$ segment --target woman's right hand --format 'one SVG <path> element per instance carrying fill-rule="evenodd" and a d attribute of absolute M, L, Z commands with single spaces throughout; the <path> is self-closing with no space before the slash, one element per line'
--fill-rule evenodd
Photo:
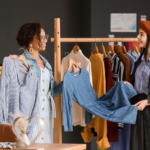
<path fill-rule="evenodd" d="M 8 56 L 14 60 L 16 59 L 16 55 L 10 55 Z"/>
<path fill-rule="evenodd" d="M 134 88 L 132 84 L 126 81 L 124 81 L 124 84 L 128 84 L 129 85 L 133 88 Z"/>

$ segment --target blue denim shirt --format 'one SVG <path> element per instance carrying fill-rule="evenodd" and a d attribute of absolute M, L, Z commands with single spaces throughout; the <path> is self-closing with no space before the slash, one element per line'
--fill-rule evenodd
<path fill-rule="evenodd" d="M 144 57 L 144 55 L 142 55 L 141 60 L 141 62 L 137 68 L 136 72 L 135 73 L 135 80 L 134 87 L 136 90 L 138 94 L 146 93 L 144 94 L 148 95 L 148 87 L 150 76 L 150 58 L 147 59 L 147 62 L 145 62 Z"/>
<path fill-rule="evenodd" d="M 136 60 L 140 57 L 140 53 L 137 54 L 134 50 L 132 53 L 130 49 L 128 52 L 128 54 L 129 54 L 134 57 L 135 61 L 138 61 Z"/>
<path fill-rule="evenodd" d="M 52 68 L 51 66 L 45 58 L 40 54 L 39 55 L 44 63 L 46 68 L 49 70 L 50 74 L 50 79 L 51 77 L 50 82 L 50 90 L 52 97 L 55 96 L 53 97 L 58 97 L 62 92 L 62 86 L 63 82 L 61 82 L 61 83 L 57 85 L 57 84 L 53 76 Z M 29 50 L 24 50 L 26 51 L 22 54 L 25 58 L 27 63 L 31 68 L 35 74 L 39 79 L 39 82 L 40 84 L 41 72 L 36 60 L 32 58 L 32 57 L 28 51 Z"/>
<path fill-rule="evenodd" d="M 86 69 L 82 68 L 76 73 L 70 73 L 68 70 L 65 74 L 63 78 L 63 94 L 62 105 L 63 115 L 64 127 L 64 131 L 71 131 L 73 130 L 72 125 L 72 99 L 76 102 L 82 107 L 86 110 L 86 123 L 90 125 L 92 118 L 92 114 L 93 114 L 107 120 L 115 122 L 126 123 L 135 124 L 137 113 L 137 106 L 132 106 L 129 101 L 129 99 L 137 94 L 135 90 L 130 85 L 126 84 L 122 81 L 117 84 L 108 92 L 98 99 L 97 95 L 92 86 L 91 85 L 90 81 L 89 74 Z M 75 74 L 79 74 L 80 75 L 76 76 L 75 75 Z"/>
<path fill-rule="evenodd" d="M 5 123 L 10 123 L 13 121 L 14 117 L 18 117 L 17 116 L 20 111 L 24 116 L 29 117 L 34 116 L 38 116 L 39 109 L 38 105 L 39 101 L 38 90 L 38 79 L 31 69 L 27 70 L 27 68 L 23 65 L 22 61 L 18 61 L 18 59 L 14 60 L 6 56 L 3 60 L 3 65 L 1 77 L 0 90 L 0 104 L 1 109 L 0 116 L 0 123 L 4 124 Z M 29 140 L 31 136 L 32 138 L 33 128 L 37 122 L 36 118 L 31 120 L 31 124 L 29 127 L 30 131 L 26 134 L 29 136 Z M 20 69 L 21 67 L 24 71 L 28 72 L 27 74 Z"/>

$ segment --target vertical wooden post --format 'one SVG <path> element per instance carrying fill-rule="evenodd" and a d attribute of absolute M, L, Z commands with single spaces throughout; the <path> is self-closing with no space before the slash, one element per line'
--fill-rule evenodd
<path fill-rule="evenodd" d="M 57 83 L 60 83 L 61 79 L 61 51 L 60 34 L 60 18 L 55 18 L 54 21 L 54 39 L 55 37 L 54 46 L 54 77 Z M 61 102 L 61 96 L 54 98 L 56 110 L 56 118 L 54 120 L 54 143 L 62 143 L 62 116 L 61 111 L 62 113 L 61 109 L 62 111 Z"/>

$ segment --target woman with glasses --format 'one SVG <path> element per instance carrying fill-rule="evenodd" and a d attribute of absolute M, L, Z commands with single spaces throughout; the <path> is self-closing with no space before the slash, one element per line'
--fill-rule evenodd
<path fill-rule="evenodd" d="M 36 141 L 36 143 L 53 143 L 53 120 L 56 116 L 55 106 L 53 98 L 59 96 L 62 92 L 62 81 L 58 86 L 53 76 L 53 74 L 51 66 L 48 62 L 39 52 L 44 51 L 46 48 L 46 44 L 48 39 L 48 35 L 46 35 L 43 26 L 40 22 L 31 22 L 29 23 L 23 24 L 17 34 L 16 39 L 18 43 L 21 47 L 25 47 L 25 51 L 22 55 L 24 56 L 27 63 L 31 68 L 37 76 L 39 80 L 39 94 L 40 98 L 39 107 L 39 116 L 44 122 L 44 130 L 40 136 Z M 40 129 L 39 125 L 37 124 L 34 130 L 34 134 L 33 136 L 29 138 L 32 139 L 36 136 Z M 78 66 L 73 66 L 74 72 L 78 71 Z M 10 55 L 9 57 L 13 58 L 11 59 L 16 59 L 16 55 Z"/>

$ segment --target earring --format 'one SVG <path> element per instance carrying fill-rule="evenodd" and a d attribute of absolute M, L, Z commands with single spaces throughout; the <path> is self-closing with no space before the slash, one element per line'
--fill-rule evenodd
<path fill-rule="evenodd" d="M 29 53 L 33 53 L 33 51 L 32 44 L 31 44 L 29 49 Z"/>

